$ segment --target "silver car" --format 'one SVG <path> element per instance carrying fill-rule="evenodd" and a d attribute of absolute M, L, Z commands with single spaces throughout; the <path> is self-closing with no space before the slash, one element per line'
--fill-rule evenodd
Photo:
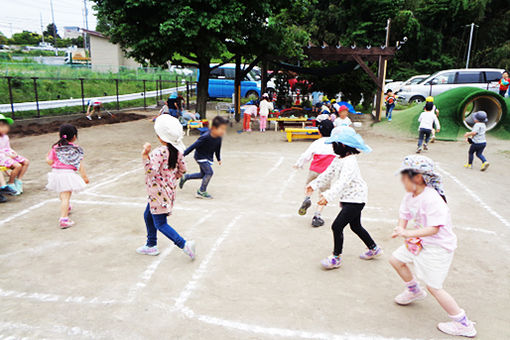
<path fill-rule="evenodd" d="M 429 96 L 435 96 L 451 89 L 464 86 L 476 87 L 485 89 L 494 92 L 498 92 L 498 82 L 502 75 L 504 69 L 487 68 L 481 69 L 455 69 L 439 71 L 433 74 L 418 84 L 404 85 L 399 92 L 397 97 L 398 101 L 403 103 L 422 102 Z"/>

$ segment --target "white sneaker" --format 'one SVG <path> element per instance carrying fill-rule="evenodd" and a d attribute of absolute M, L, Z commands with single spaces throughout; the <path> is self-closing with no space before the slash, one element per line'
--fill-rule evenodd
<path fill-rule="evenodd" d="M 91 121 L 92 119 L 92 117 L 90 116 L 86 116 L 87 119 Z"/>
<path fill-rule="evenodd" d="M 139 254 L 152 256 L 156 256 L 160 254 L 159 250 L 158 250 L 157 246 L 150 247 L 145 245 L 136 249 L 136 252 Z"/>
<path fill-rule="evenodd" d="M 98 116 L 99 121 L 101 119 L 103 118 L 100 116 Z"/>
<path fill-rule="evenodd" d="M 453 321 L 439 323 L 437 326 L 438 329 L 444 333 L 451 335 L 469 337 L 476 337 L 477 332 L 472 321 L 468 320 L 467 325 L 462 324 L 461 322 Z"/>
<path fill-rule="evenodd" d="M 182 249 L 185 254 L 189 256 L 191 260 L 194 260 L 196 256 L 196 242 L 192 240 L 190 241 L 186 241 L 184 248 Z"/>
<path fill-rule="evenodd" d="M 402 305 L 407 305 L 413 302 L 414 301 L 424 299 L 427 295 L 427 293 L 422 288 L 418 293 L 414 293 L 410 291 L 410 290 L 406 288 L 402 293 L 396 296 L 394 300 L 397 304 Z"/>

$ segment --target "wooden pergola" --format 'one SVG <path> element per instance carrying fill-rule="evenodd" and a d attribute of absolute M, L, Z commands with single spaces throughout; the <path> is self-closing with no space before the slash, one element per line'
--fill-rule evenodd
<path fill-rule="evenodd" d="M 311 60 L 340 61 L 356 61 L 360 66 L 368 75 L 376 85 L 378 89 L 376 103 L 376 120 L 379 121 L 381 117 L 382 106 L 384 91 L 384 87 L 387 61 L 395 56 L 396 47 L 369 47 L 365 48 L 353 47 L 334 47 L 327 46 L 323 47 L 307 47 L 304 52 Z M 378 68 L 377 75 L 371 70 L 367 64 L 371 62 L 378 62 Z"/>

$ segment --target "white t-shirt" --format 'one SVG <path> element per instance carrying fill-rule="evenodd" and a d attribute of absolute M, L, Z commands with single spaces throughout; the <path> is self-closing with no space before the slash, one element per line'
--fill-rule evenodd
<path fill-rule="evenodd" d="M 352 121 L 348 117 L 344 118 L 338 117 L 334 120 L 334 125 L 335 127 L 342 126 L 350 126 L 352 125 Z"/>
<path fill-rule="evenodd" d="M 259 112 L 260 116 L 268 116 L 270 111 L 272 111 L 274 110 L 273 103 L 271 102 L 266 100 L 262 100 L 259 105 Z"/>
<path fill-rule="evenodd" d="M 440 124 L 438 119 L 434 111 L 425 111 L 420 114 L 418 121 L 420 122 L 419 129 L 426 129 L 431 130 L 433 129 L 433 125 L 435 122 L 435 125 L 436 129 L 440 129 Z"/>
<path fill-rule="evenodd" d="M 477 134 L 472 137 L 472 141 L 475 143 L 486 143 L 486 135 L 485 137 L 486 129 L 486 124 L 481 122 L 476 122 L 471 130 Z"/>

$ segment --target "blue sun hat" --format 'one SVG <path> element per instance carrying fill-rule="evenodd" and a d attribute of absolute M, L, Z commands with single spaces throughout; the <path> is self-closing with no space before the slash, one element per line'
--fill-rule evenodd
<path fill-rule="evenodd" d="M 175 92 L 171 93 L 171 94 L 169 98 L 170 99 L 177 99 L 177 94 L 178 93 Z"/>
<path fill-rule="evenodd" d="M 348 129 L 344 128 L 339 132 L 327 139 L 325 143 L 330 144 L 337 142 L 357 149 L 364 152 L 368 153 L 373 150 L 367 145 L 365 143 L 362 137 L 352 129 Z"/>
<path fill-rule="evenodd" d="M 0 121 L 4 121 L 5 122 L 9 125 L 12 125 L 14 121 L 10 118 L 5 116 L 2 114 L 0 114 Z"/>

